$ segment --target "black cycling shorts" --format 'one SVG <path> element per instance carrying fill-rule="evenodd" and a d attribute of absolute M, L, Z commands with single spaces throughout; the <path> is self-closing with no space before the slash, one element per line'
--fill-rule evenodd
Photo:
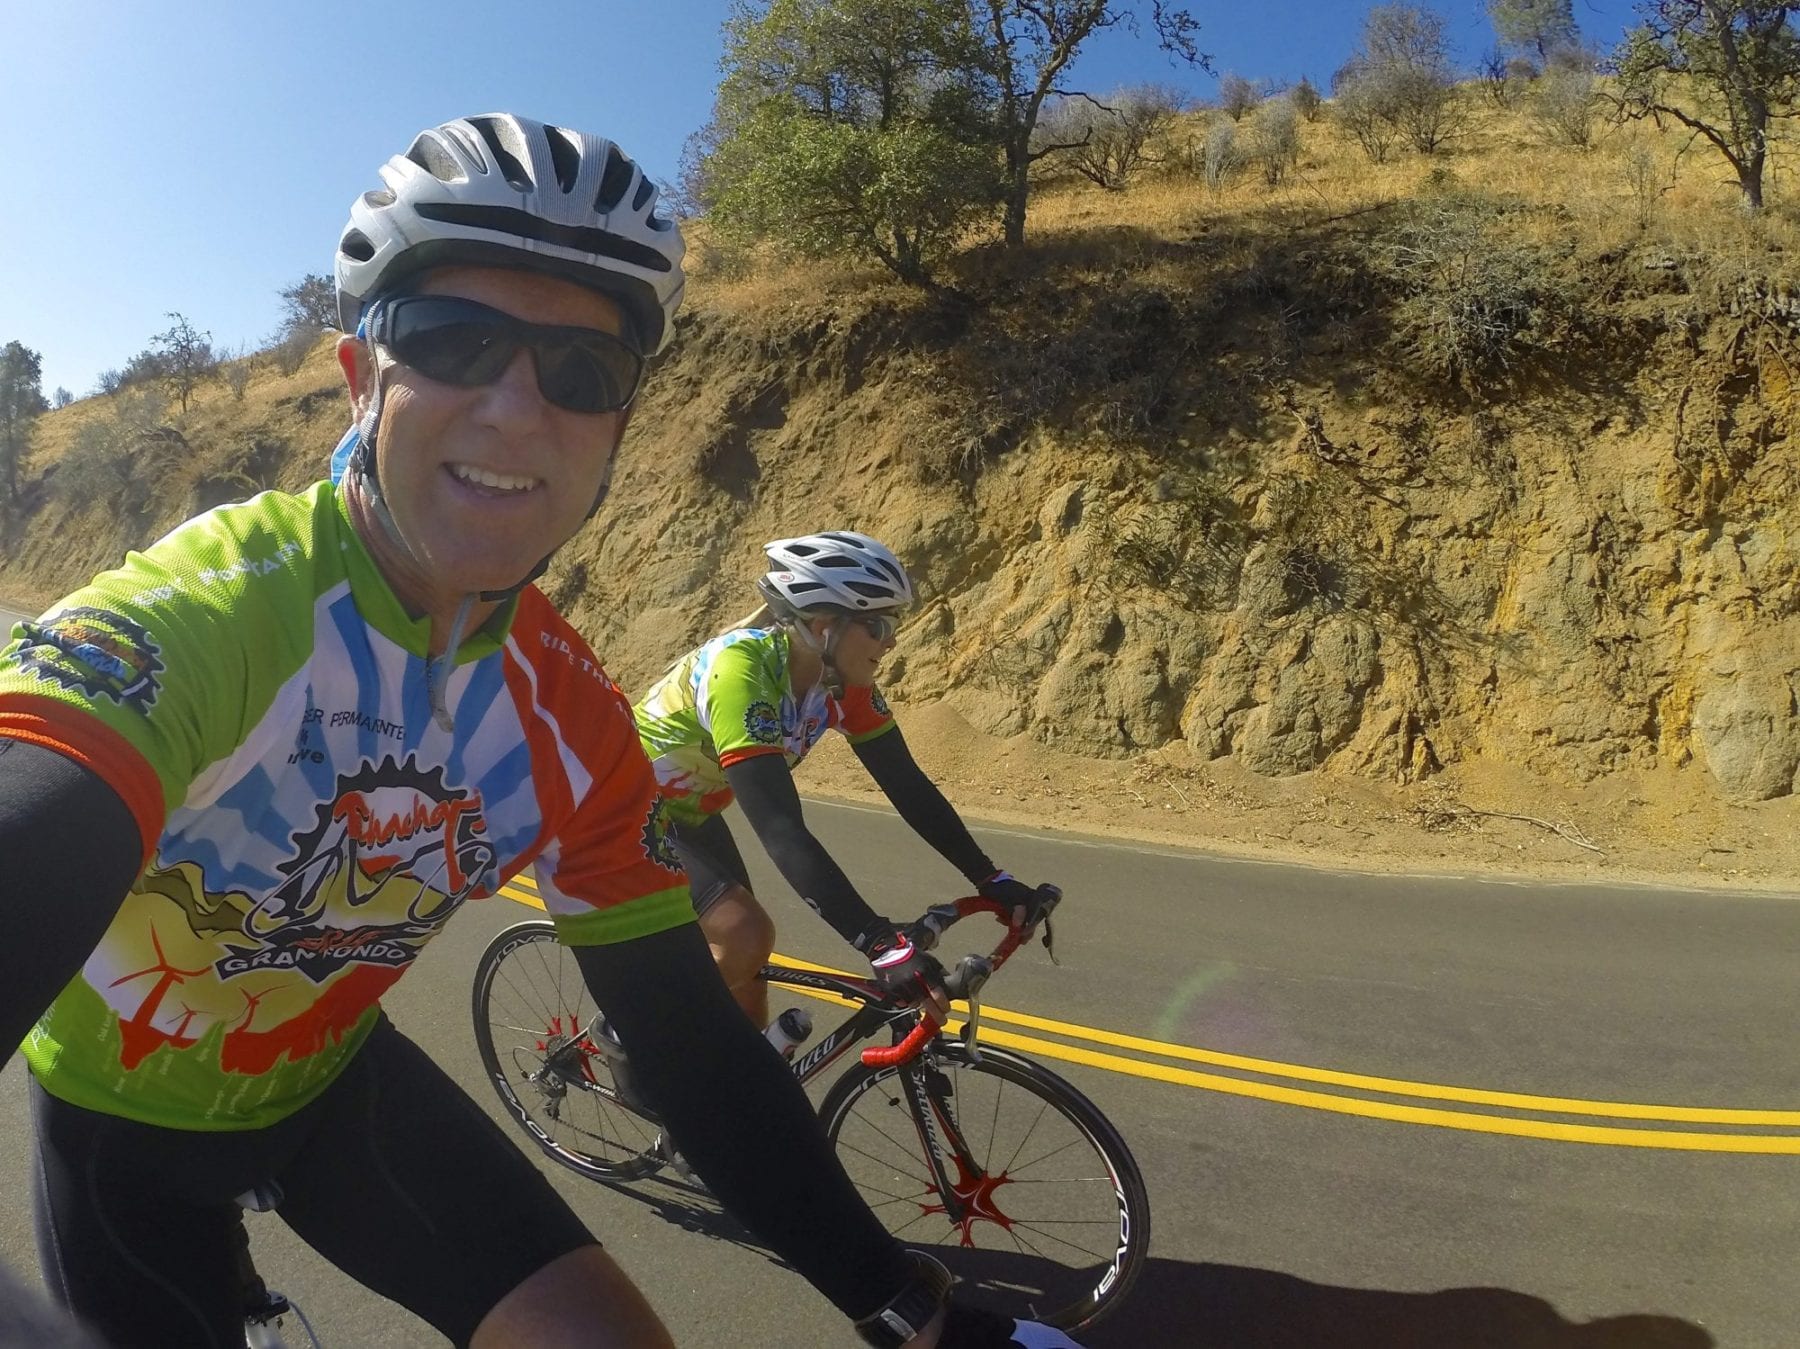
<path fill-rule="evenodd" d="M 119 1348 L 241 1349 L 245 1337 L 233 1243 L 238 1195 L 273 1180 L 283 1194 L 277 1213 L 293 1231 L 345 1273 L 423 1318 L 458 1345 L 466 1345 L 481 1320 L 505 1295 L 550 1262 L 595 1240 L 534 1164 L 455 1082 L 383 1017 L 358 1054 L 323 1095 L 287 1119 L 260 1130 L 203 1132 L 161 1128 L 74 1107 L 31 1083 L 37 1148 L 34 1215 L 43 1274 L 51 1293 Z M 279 1287 L 279 1270 L 261 1272 Z"/>
<path fill-rule="evenodd" d="M 747 869 L 730 830 L 720 814 L 712 814 L 698 824 L 679 823 L 670 830 L 670 842 L 688 875 L 695 913 L 702 916 L 734 886 L 751 892 Z"/>

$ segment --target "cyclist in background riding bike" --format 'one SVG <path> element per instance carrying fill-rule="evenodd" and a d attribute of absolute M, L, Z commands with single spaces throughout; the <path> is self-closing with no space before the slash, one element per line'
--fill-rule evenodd
<path fill-rule="evenodd" d="M 673 844 L 690 878 L 695 908 L 727 984 L 755 1025 L 768 1022 L 767 987 L 756 976 L 774 949 L 774 925 L 751 889 L 744 863 L 721 813 L 735 798 L 775 864 L 797 893 L 869 961 L 877 979 L 892 990 L 939 998 L 943 973 L 934 957 L 915 948 L 905 929 L 873 910 L 806 825 L 791 771 L 828 730 L 838 729 L 904 820 L 986 896 L 1011 906 L 1015 922 L 1035 926 L 1045 897 L 993 865 L 944 796 L 917 765 L 874 681 L 879 663 L 894 646 L 899 614 L 914 599 L 910 576 L 891 550 L 866 534 L 830 531 L 765 544 L 771 569 L 755 583 L 764 604 L 757 612 L 676 662 L 633 708 L 640 736 L 666 796 Z"/>
<path fill-rule="evenodd" d="M 337 252 L 341 363 L 354 415 L 340 480 L 206 511 L 17 630 L 0 658 L 0 906 L 0 1044 L 25 1043 L 38 1145 L 36 1230 L 51 1291 L 118 1345 L 241 1345 L 229 1242 L 236 1194 L 275 1181 L 288 1225 L 340 1268 L 466 1345 L 668 1345 L 652 1309 L 538 1171 L 443 1071 L 386 1020 L 379 999 L 455 912 L 531 865 L 548 909 L 687 1157 L 723 1201 L 880 1345 L 1067 1344 L 1066 1339 L 943 1304 L 946 1276 L 901 1249 L 855 1196 L 792 1076 L 729 1000 L 693 914 L 685 879 L 663 845 L 655 785 L 622 694 L 531 581 L 599 506 L 649 357 L 664 349 L 683 286 L 681 238 L 643 172 L 608 140 L 507 115 L 483 115 L 423 131 L 354 205 Z M 254 227 L 256 165 L 245 165 L 238 225 Z"/>

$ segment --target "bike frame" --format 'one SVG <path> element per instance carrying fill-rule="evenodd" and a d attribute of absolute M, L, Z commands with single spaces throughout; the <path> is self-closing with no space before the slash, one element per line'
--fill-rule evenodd
<path fill-rule="evenodd" d="M 893 1031 L 893 1049 L 864 1051 L 863 1062 L 871 1067 L 896 1067 L 908 1103 L 910 1115 L 950 1220 L 959 1224 L 969 1217 L 946 1158 L 946 1141 L 959 1169 L 970 1174 L 982 1169 L 969 1152 L 959 1131 L 951 1127 L 948 1081 L 932 1062 L 932 1051 L 945 1029 L 932 1018 L 909 1006 L 879 1001 L 885 995 L 877 985 L 851 977 L 773 964 L 763 967 L 762 977 L 772 985 L 809 988 L 862 1004 L 791 1065 L 802 1086 L 818 1077 L 852 1047 L 886 1027 Z M 970 956 L 960 963 L 950 982 L 968 987 L 969 1016 L 964 1025 L 963 1042 L 974 1054 L 980 986 L 1021 946 L 1027 934 L 1008 925 L 1006 936 L 988 957 Z M 1007 913 L 997 902 L 973 895 L 929 910 L 918 926 L 933 934 L 926 950 L 959 919 L 984 911 L 1005 921 Z M 880 1079 L 870 1076 L 867 1087 Z"/>

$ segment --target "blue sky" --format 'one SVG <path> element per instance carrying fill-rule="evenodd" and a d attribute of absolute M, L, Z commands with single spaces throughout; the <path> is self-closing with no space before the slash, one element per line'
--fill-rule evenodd
<path fill-rule="evenodd" d="M 309 272 L 330 273 L 334 243 L 353 196 L 376 183 L 375 169 L 422 127 L 471 112 L 510 110 L 614 136 L 657 177 L 674 178 L 684 140 L 707 119 L 717 78 L 724 0 L 539 0 L 512 6 L 489 0 L 312 0 L 306 6 L 238 0 L 64 0 L 10 7 L 0 66 L 8 125 L 0 158 L 0 343 L 17 339 L 43 354 L 43 389 L 89 393 L 102 370 L 121 367 L 180 311 L 221 346 L 259 345 L 280 321 L 279 289 Z M 1187 0 L 1217 72 L 1293 81 L 1305 73 L 1322 86 L 1353 48 L 1367 5 L 1355 0 Z M 1174 67 L 1150 39 L 1114 31 L 1090 44 L 1071 82 L 1096 91 L 1154 80 L 1210 97 L 1218 80 Z M 1428 0 L 1447 17 L 1463 63 L 1472 64 L 1493 41 L 1482 0 Z M 1590 41 L 1612 45 L 1631 17 L 1631 0 L 1574 0 L 1577 19 Z"/>

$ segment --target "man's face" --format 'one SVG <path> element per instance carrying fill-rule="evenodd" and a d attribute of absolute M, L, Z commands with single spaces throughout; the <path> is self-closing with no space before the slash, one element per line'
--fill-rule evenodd
<path fill-rule="evenodd" d="M 493 384 L 468 388 L 438 382 L 383 355 L 386 376 L 376 450 L 376 474 L 396 527 L 416 561 L 429 594 L 410 598 L 426 601 L 515 586 L 547 554 L 567 540 L 583 524 L 628 420 L 630 411 L 592 414 L 566 411 L 544 401 L 537 384 L 534 357 L 523 347 Z M 504 269 L 453 266 L 428 273 L 416 291 L 470 299 L 529 322 L 595 328 L 617 335 L 625 331 L 621 312 L 611 300 L 572 282 L 540 274 Z M 340 344 L 340 354 L 359 418 L 375 388 L 364 343 Z"/>

